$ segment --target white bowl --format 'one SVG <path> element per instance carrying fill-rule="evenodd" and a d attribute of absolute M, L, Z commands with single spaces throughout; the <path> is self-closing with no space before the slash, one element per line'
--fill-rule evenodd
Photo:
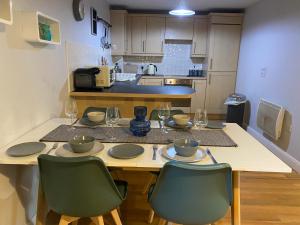
<path fill-rule="evenodd" d="M 104 120 L 105 116 L 105 112 L 89 112 L 88 114 L 87 112 L 88 119 L 91 121 L 96 122 L 100 122 Z"/>
<path fill-rule="evenodd" d="M 190 118 L 188 115 L 182 114 L 177 114 L 173 116 L 173 118 L 176 124 L 183 126 L 187 124 L 189 122 Z"/>

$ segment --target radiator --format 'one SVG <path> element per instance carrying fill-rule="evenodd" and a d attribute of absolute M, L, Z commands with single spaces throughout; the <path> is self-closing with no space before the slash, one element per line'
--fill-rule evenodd
<path fill-rule="evenodd" d="M 282 127 L 285 110 L 283 107 L 272 103 L 261 99 L 259 104 L 257 116 L 257 126 L 266 134 L 271 137 L 275 140 L 277 140 L 280 138 L 281 134 Z"/>

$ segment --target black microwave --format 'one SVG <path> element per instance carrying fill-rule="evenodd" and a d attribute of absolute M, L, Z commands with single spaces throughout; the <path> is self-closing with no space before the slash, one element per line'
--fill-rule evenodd
<path fill-rule="evenodd" d="M 101 91 L 102 89 L 101 87 L 97 87 L 96 84 L 96 75 L 99 74 L 100 70 L 100 69 L 95 67 L 93 68 L 80 68 L 76 69 L 73 73 L 74 87 L 75 91 Z"/>

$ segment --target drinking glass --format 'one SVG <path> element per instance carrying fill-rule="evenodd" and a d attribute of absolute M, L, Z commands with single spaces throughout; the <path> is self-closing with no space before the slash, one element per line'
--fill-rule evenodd
<path fill-rule="evenodd" d="M 111 131 L 112 131 L 111 134 L 110 140 L 112 141 L 116 140 L 116 137 L 114 137 L 113 132 L 114 125 L 118 123 L 120 115 L 119 117 L 119 109 L 116 107 L 108 107 L 106 113 L 106 122 L 107 126 L 112 128 Z"/>
<path fill-rule="evenodd" d="M 204 128 L 206 127 L 208 123 L 207 112 L 204 108 L 203 110 L 201 109 L 197 109 L 195 113 L 194 120 L 194 125 L 198 128 Z"/>
<path fill-rule="evenodd" d="M 72 124 L 74 123 L 78 113 L 78 110 L 76 102 L 74 98 L 68 98 L 65 103 L 65 115 L 70 119 L 71 129 L 75 129 Z"/>
<path fill-rule="evenodd" d="M 168 118 L 169 120 L 170 114 L 170 109 L 169 105 L 165 104 L 167 105 L 161 105 L 158 110 L 158 116 L 161 121 L 160 120 L 161 127 L 161 131 L 164 133 L 168 133 L 167 129 L 165 127 L 165 122 Z"/>

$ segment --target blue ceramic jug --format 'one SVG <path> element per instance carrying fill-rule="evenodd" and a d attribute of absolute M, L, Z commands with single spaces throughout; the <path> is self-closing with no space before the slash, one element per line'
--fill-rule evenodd
<path fill-rule="evenodd" d="M 151 125 L 150 121 L 146 119 L 147 111 L 147 107 L 143 106 L 136 106 L 135 108 L 134 106 L 134 111 L 135 119 L 131 120 L 130 123 L 130 131 L 136 136 L 146 136 L 147 133 L 151 130 L 150 125 Z"/>

